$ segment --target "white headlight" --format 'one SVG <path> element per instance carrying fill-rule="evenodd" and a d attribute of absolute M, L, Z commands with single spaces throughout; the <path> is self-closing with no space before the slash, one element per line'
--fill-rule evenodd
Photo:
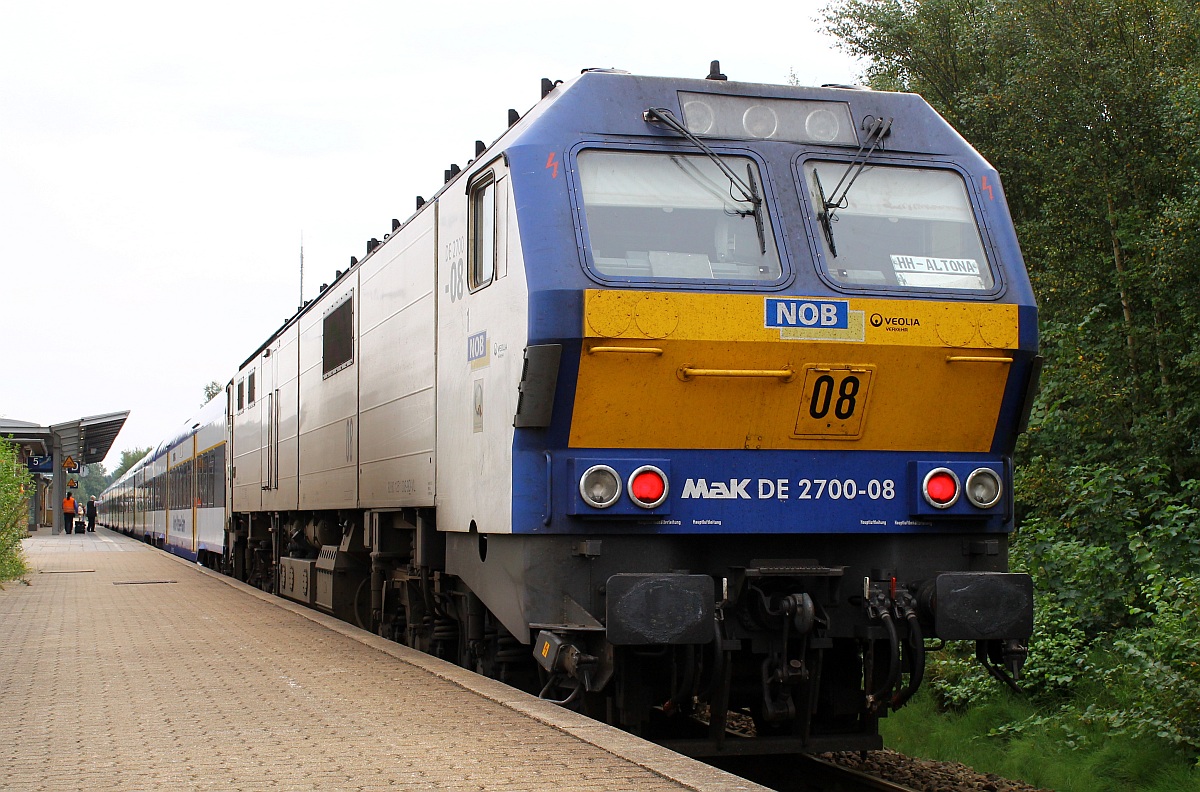
<path fill-rule="evenodd" d="M 830 142 L 838 138 L 840 127 L 837 116 L 827 109 L 820 108 L 809 113 L 805 121 L 805 130 L 815 141 Z"/>
<path fill-rule="evenodd" d="M 597 465 L 588 469 L 580 479 L 579 490 L 582 498 L 590 505 L 596 508 L 606 508 L 614 504 L 621 495 L 621 481 L 614 469 L 605 465 Z"/>
<path fill-rule="evenodd" d="M 778 116 L 772 108 L 763 104 L 759 104 L 747 108 L 743 115 L 743 125 L 747 134 L 754 138 L 768 138 L 774 135 L 778 127 Z"/>
<path fill-rule="evenodd" d="M 1003 493 L 1002 483 L 998 475 L 992 470 L 988 468 L 978 468 L 968 476 L 965 489 L 968 501 L 978 508 L 987 509 L 997 505 Z"/>
<path fill-rule="evenodd" d="M 684 121 L 687 129 L 696 135 L 703 135 L 711 132 L 716 118 L 715 114 L 711 106 L 702 101 L 697 100 L 685 101 L 683 105 Z"/>

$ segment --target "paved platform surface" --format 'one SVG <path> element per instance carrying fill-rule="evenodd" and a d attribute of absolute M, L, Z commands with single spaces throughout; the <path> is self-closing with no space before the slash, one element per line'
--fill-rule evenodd
<path fill-rule="evenodd" d="M 512 792 L 531 790 L 715 790 L 763 790 L 758 786 L 300 606 L 275 598 L 128 538 L 100 529 L 92 535 L 40 535 L 25 541 L 29 585 L 9 581 L 0 592 L 0 790 L 477 790 Z"/>

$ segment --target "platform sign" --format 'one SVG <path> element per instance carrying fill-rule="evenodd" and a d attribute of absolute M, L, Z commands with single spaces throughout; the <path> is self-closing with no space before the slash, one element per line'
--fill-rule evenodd
<path fill-rule="evenodd" d="M 67 483 L 66 487 L 70 489 L 73 488 L 77 488 L 79 485 L 77 479 L 71 478 Z"/>
<path fill-rule="evenodd" d="M 62 465 L 64 470 L 69 473 L 74 474 L 79 472 L 79 463 L 75 462 L 72 456 L 67 456 Z"/>
<path fill-rule="evenodd" d="M 38 456 L 30 456 L 27 462 L 28 469 L 30 473 L 44 473 L 48 474 L 53 472 L 52 457 L 48 455 L 44 456 Z"/>

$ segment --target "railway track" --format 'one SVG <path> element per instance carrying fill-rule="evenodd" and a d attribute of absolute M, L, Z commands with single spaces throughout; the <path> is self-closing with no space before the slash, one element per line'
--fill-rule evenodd
<path fill-rule="evenodd" d="M 805 783 L 813 786 L 797 787 L 793 789 L 818 789 L 822 792 L 915 792 L 912 788 L 856 770 L 848 768 L 818 757 L 806 755 L 798 758 L 806 778 Z M 780 787 L 778 792 L 789 792 L 792 788 Z"/>
<path fill-rule="evenodd" d="M 861 771 L 841 766 L 831 761 L 810 755 L 740 757 L 707 761 L 723 769 L 780 792 L 914 792 L 913 788 L 877 777 Z"/>
<path fill-rule="evenodd" d="M 860 790 L 886 790 L 916 792 L 977 792 L 982 789 L 997 792 L 1048 792 L 1029 784 L 980 771 L 957 763 L 908 757 L 888 749 L 863 753 L 845 752 L 838 754 L 790 755 L 724 757 L 706 760 L 720 768 L 780 792 L 856 792 Z"/>

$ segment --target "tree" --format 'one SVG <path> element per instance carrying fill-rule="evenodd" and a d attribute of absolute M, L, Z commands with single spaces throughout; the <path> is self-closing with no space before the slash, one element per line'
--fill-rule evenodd
<path fill-rule="evenodd" d="M 214 380 L 204 386 L 204 400 L 200 406 L 204 406 L 224 390 L 224 386 L 217 381 Z"/>
<path fill-rule="evenodd" d="M 26 573 L 26 566 L 22 555 L 21 540 L 28 536 L 29 495 L 33 490 L 33 482 L 17 451 L 17 446 L 0 437 L 0 582 L 17 578 Z"/>
<path fill-rule="evenodd" d="M 122 451 L 120 460 L 116 468 L 107 477 L 107 483 L 111 484 L 127 472 L 130 468 L 153 450 L 153 447 L 135 448 Z"/>
<path fill-rule="evenodd" d="M 76 490 L 76 499 L 85 503 L 92 496 L 99 497 L 111 481 L 101 463 L 94 463 L 87 466 L 88 476 L 77 476 L 79 486 Z"/>
<path fill-rule="evenodd" d="M 1037 626 L 1028 671 L 1034 689 L 1047 697 L 1071 693 L 1075 680 L 1103 679 L 1100 698 L 1065 718 L 1105 722 L 1120 733 L 1162 739 L 1200 754 L 1200 667 L 1195 662 L 1200 583 L 1200 408 L 1194 397 L 1200 386 L 1200 98 L 1200 12 L 1193 0 L 837 0 L 825 9 L 826 27 L 851 53 L 868 59 L 867 77 L 872 88 L 920 92 L 1000 171 L 1039 305 L 1040 337 L 1046 365 L 1030 429 L 1018 446 L 1016 494 L 1019 525 L 1011 561 L 1037 578 Z"/>
<path fill-rule="evenodd" d="M 1047 365 L 1039 411 L 1027 448 L 1031 458 L 1069 447 L 1076 459 L 1117 463 L 1131 456 L 1161 456 L 1181 479 L 1199 475 L 1200 415 L 1191 396 L 1200 385 L 1200 363 L 1194 352 L 1200 340 L 1200 317 L 1192 298 L 1200 271 L 1196 155 L 1198 25 L 1195 4 L 1185 0 L 839 0 L 825 9 L 826 26 L 851 53 L 868 58 L 867 76 L 872 87 L 921 93 L 992 162 L 1002 174 L 1040 308 Z"/>

